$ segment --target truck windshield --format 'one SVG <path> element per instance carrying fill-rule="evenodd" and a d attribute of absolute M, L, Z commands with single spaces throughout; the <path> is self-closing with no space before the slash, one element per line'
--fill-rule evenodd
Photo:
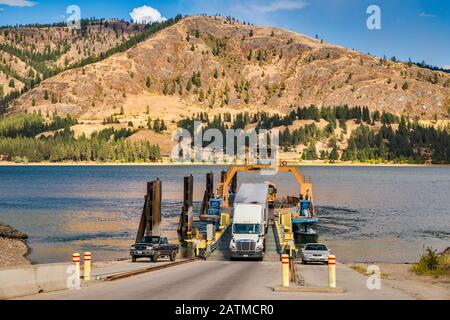
<path fill-rule="evenodd" d="M 157 244 L 159 243 L 159 239 L 161 238 L 157 237 L 143 237 L 141 243 L 150 244 Z"/>
<path fill-rule="evenodd" d="M 259 234 L 261 229 L 259 224 L 234 224 L 233 227 L 233 233 L 236 234 Z"/>

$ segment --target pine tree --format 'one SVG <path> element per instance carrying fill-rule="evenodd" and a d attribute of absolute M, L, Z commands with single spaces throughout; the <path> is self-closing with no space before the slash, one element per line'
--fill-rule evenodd
<path fill-rule="evenodd" d="M 305 160 L 317 160 L 318 158 L 315 142 L 311 141 L 309 147 L 303 151 L 303 153 L 302 158 Z"/>
<path fill-rule="evenodd" d="M 160 120 L 159 118 L 155 120 L 153 126 L 153 131 L 156 131 L 154 132 L 159 133 L 161 131 Z"/>
<path fill-rule="evenodd" d="M 368 107 L 364 107 L 363 109 L 363 113 L 362 120 L 367 123 L 370 124 L 371 121 L 370 114 Z"/>
<path fill-rule="evenodd" d="M 164 95 L 168 95 L 169 93 L 168 83 L 166 82 L 164 82 L 163 89 L 163 93 Z"/>
<path fill-rule="evenodd" d="M 192 87 L 192 80 L 190 79 L 189 78 L 186 85 L 186 89 L 189 93 L 191 91 Z"/>
<path fill-rule="evenodd" d="M 250 100 L 250 96 L 248 92 L 247 91 L 245 98 L 244 97 L 244 102 L 247 104 L 249 104 Z"/>
<path fill-rule="evenodd" d="M 199 102 L 203 102 L 205 98 L 205 95 L 203 89 L 201 89 L 199 93 L 199 98 L 198 96 Z"/>
<path fill-rule="evenodd" d="M 250 61 L 252 60 L 253 56 L 253 51 L 251 48 L 247 56 L 247 60 Z"/>
<path fill-rule="evenodd" d="M 339 159 L 338 149 L 336 145 L 335 145 L 330 153 L 329 158 L 330 162 L 333 163 Z"/>
<path fill-rule="evenodd" d="M 148 116 L 147 122 L 147 126 L 149 130 L 152 130 L 153 128 L 152 123 L 152 119 L 149 117 Z"/>

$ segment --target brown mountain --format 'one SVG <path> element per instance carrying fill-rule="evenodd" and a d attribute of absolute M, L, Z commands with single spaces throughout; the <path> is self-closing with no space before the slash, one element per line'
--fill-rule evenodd
<path fill-rule="evenodd" d="M 84 20 L 80 30 L 72 30 L 61 24 L 49 25 L 33 25 L 14 27 L 0 27 L 0 85 L 3 89 L 3 95 L 0 88 L 0 98 L 15 90 L 21 90 L 27 83 L 36 82 L 61 69 L 87 58 L 92 55 L 98 55 L 118 46 L 139 33 L 144 29 L 144 25 L 133 24 L 120 20 Z M 15 85 L 9 85 L 12 79 Z"/>
<path fill-rule="evenodd" d="M 402 63 L 388 61 L 334 45 L 285 30 L 247 25 L 217 17 L 188 17 L 123 53 L 116 54 L 104 60 L 84 67 L 63 72 L 42 82 L 39 86 L 24 94 L 10 106 L 9 112 L 32 111 L 40 110 L 42 114 L 67 113 L 77 115 L 83 120 L 100 120 L 113 114 L 121 114 L 140 123 L 145 122 L 147 109 L 153 118 L 158 117 L 173 121 L 201 110 L 216 112 L 235 110 L 264 110 L 274 112 L 286 112 L 292 107 L 314 104 L 320 106 L 350 105 L 367 106 L 372 110 L 388 111 L 397 114 L 417 115 L 426 120 L 436 116 L 447 119 L 450 106 L 450 75 Z"/>

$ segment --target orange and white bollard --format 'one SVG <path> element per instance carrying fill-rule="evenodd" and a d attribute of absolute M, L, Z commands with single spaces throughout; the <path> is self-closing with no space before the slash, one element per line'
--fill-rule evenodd
<path fill-rule="evenodd" d="M 289 259 L 289 255 L 285 254 L 283 254 L 282 257 L 282 287 L 289 287 L 290 285 L 290 276 Z"/>
<path fill-rule="evenodd" d="M 336 258 L 334 255 L 330 255 L 328 258 L 329 279 L 329 287 L 332 288 L 336 288 Z"/>
<path fill-rule="evenodd" d="M 79 288 L 80 276 L 80 255 L 79 253 L 75 253 L 72 255 L 72 259 L 75 266 L 74 274 L 75 280 L 75 287 L 78 288 Z"/>
<path fill-rule="evenodd" d="M 84 275 L 83 279 L 86 281 L 89 281 L 90 279 L 91 268 L 92 258 L 92 254 L 89 252 L 85 252 L 84 255 Z"/>

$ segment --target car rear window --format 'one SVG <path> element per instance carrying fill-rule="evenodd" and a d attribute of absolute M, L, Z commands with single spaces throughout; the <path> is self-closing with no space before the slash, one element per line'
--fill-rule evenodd
<path fill-rule="evenodd" d="M 150 244 L 158 244 L 160 239 L 159 237 L 146 236 L 145 238 L 144 236 L 141 242 L 141 243 Z"/>
<path fill-rule="evenodd" d="M 307 250 L 318 251 L 326 251 L 328 250 L 326 246 L 325 245 L 315 244 L 308 244 L 310 245 L 306 245 L 305 249 Z"/>

